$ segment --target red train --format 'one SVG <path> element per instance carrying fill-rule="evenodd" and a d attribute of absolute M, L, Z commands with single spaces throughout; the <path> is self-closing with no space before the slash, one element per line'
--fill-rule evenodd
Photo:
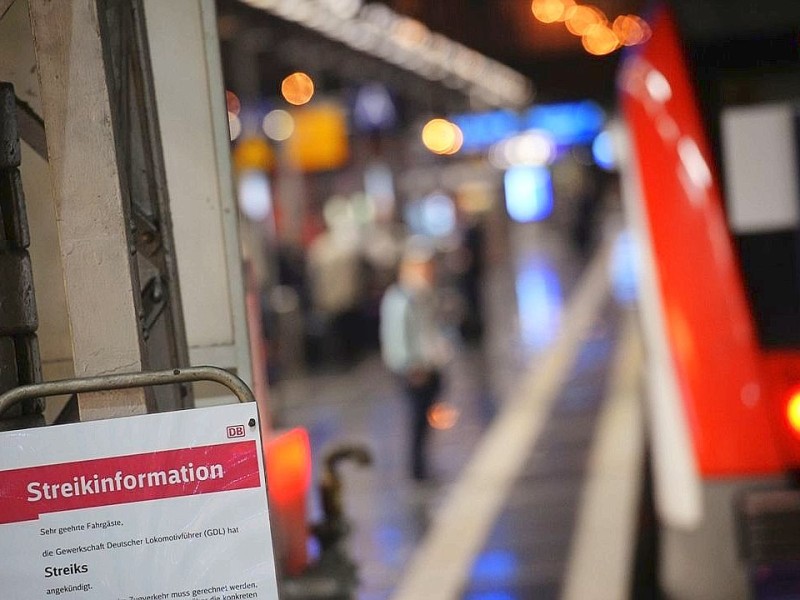
<path fill-rule="evenodd" d="M 652 39 L 626 56 L 619 73 L 620 107 L 626 126 L 629 155 L 623 170 L 626 209 L 642 254 L 641 313 L 648 354 L 649 431 L 656 509 L 660 524 L 660 581 L 669 598 L 800 598 L 800 504 L 795 475 L 800 464 L 800 1 L 680 0 L 658 8 L 652 15 Z"/>

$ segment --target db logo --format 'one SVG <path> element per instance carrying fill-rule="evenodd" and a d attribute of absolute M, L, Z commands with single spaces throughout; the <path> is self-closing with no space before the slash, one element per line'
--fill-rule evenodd
<path fill-rule="evenodd" d="M 245 437 L 245 425 L 233 425 L 227 427 L 227 438 L 236 438 Z"/>

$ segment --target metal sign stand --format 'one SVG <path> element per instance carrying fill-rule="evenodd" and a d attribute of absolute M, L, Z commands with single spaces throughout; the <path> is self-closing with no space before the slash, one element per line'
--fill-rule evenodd
<path fill-rule="evenodd" d="M 210 381 L 218 383 L 226 387 L 235 394 L 239 402 L 256 402 L 253 393 L 243 381 L 231 373 L 220 368 L 208 366 L 201 366 L 173 370 L 116 374 L 75 379 L 68 379 L 21 386 L 0 395 L 0 415 L 23 400 L 69 394 L 125 389 L 203 381 Z"/>

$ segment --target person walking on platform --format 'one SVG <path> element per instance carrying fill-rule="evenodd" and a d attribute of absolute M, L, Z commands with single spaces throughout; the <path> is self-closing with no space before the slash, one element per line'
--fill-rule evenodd
<path fill-rule="evenodd" d="M 434 403 L 442 388 L 442 370 L 446 357 L 446 344 L 437 319 L 434 292 L 435 271 L 432 250 L 410 245 L 401 261 L 398 280 L 387 289 L 382 300 L 380 331 L 382 356 L 387 367 L 400 378 L 411 407 L 411 473 L 415 480 L 427 479 L 428 471 L 425 456 L 425 444 L 429 428 L 427 417 L 428 410 Z"/>

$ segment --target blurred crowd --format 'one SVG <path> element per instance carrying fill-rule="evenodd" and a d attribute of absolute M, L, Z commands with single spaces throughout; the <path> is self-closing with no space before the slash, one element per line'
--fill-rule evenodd
<path fill-rule="evenodd" d="M 419 234 L 400 224 L 374 222 L 365 228 L 356 227 L 345 215 L 349 208 L 340 198 L 326 203 L 324 212 L 326 227 L 306 245 L 282 243 L 277 248 L 277 284 L 264 298 L 264 327 L 268 342 L 270 380 L 274 382 L 308 368 L 321 369 L 346 368 L 369 352 L 377 352 L 380 342 L 380 305 L 386 290 L 396 281 L 403 256 L 411 248 L 427 247 L 435 264 L 435 282 L 438 315 L 449 334 L 471 341 L 479 341 L 483 328 L 480 304 L 480 284 L 485 261 L 483 221 L 479 218 L 463 219 L 445 235 L 436 237 Z"/>

